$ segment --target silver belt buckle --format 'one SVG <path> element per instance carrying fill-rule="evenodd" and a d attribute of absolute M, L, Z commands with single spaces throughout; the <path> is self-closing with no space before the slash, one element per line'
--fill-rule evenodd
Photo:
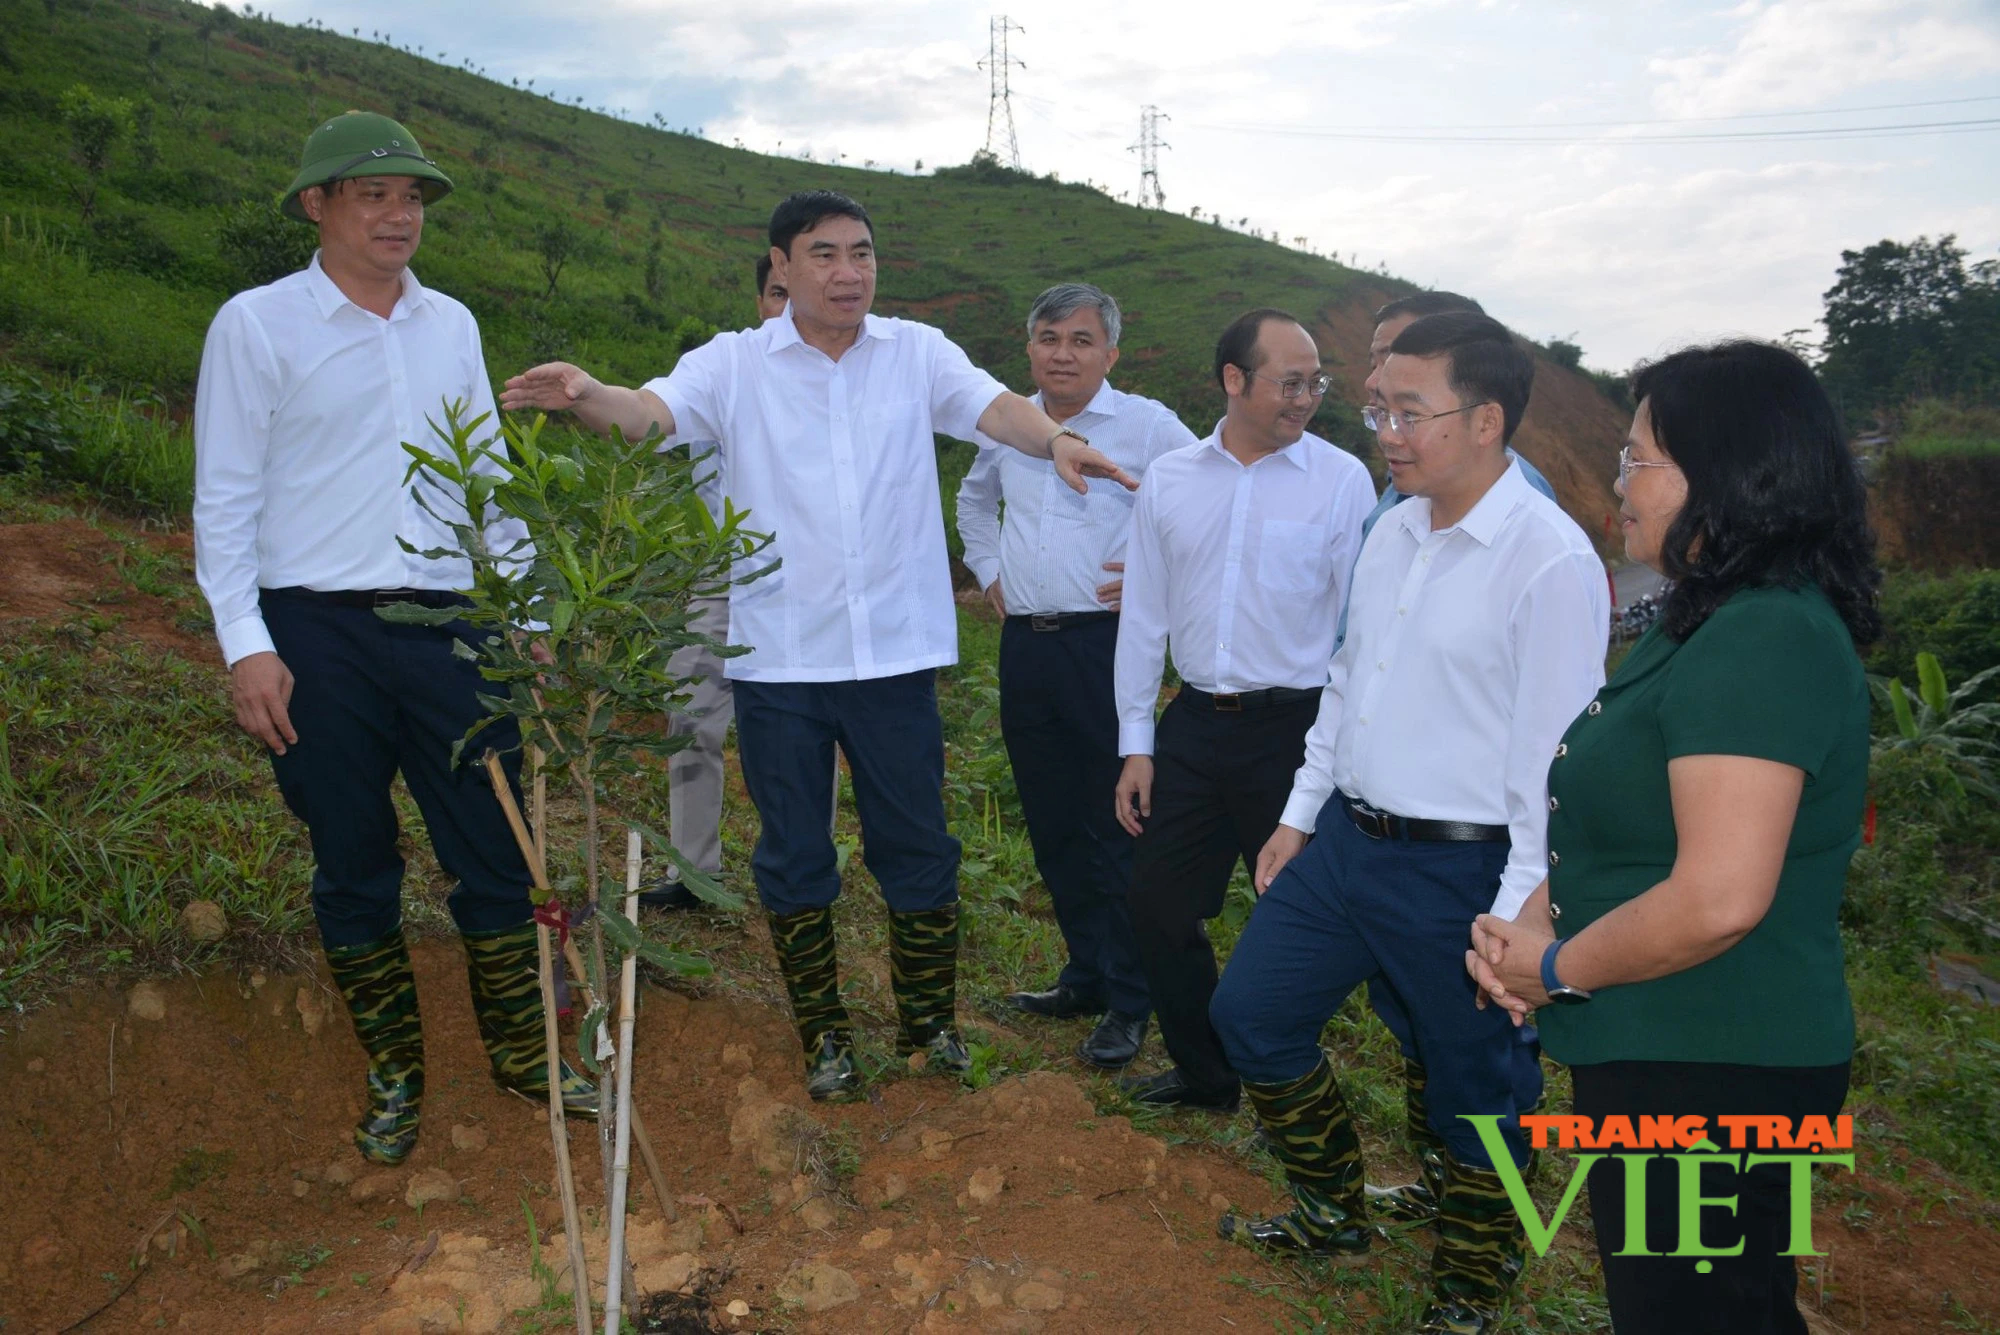
<path fill-rule="evenodd" d="M 1030 619 L 1031 629 L 1036 632 L 1052 632 L 1061 629 L 1060 614 L 1031 614 Z"/>

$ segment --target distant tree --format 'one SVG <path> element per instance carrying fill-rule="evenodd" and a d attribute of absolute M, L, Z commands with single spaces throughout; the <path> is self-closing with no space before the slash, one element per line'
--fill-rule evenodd
<path fill-rule="evenodd" d="M 1923 235 L 1908 244 L 1887 239 L 1859 251 L 1844 251 L 1834 286 L 1824 294 L 1825 343 L 1820 375 L 1850 414 L 1885 412 L 1914 397 L 1937 396 L 1990 400 L 2000 397 L 2000 264 L 1990 260 L 1968 266 L 1954 234 L 1932 241 Z"/>
<path fill-rule="evenodd" d="M 70 131 L 73 155 L 84 170 L 86 178 L 82 187 L 71 187 L 80 205 L 82 220 L 89 221 L 94 211 L 98 185 L 108 165 L 111 153 L 118 142 L 132 134 L 135 127 L 135 114 L 131 103 L 124 99 L 99 96 L 85 84 L 75 84 L 62 94 L 58 104 L 61 118 Z"/>
<path fill-rule="evenodd" d="M 644 270 L 644 285 L 648 297 L 657 303 L 664 300 L 665 280 L 662 270 L 662 251 L 661 244 L 657 238 L 649 244 L 646 254 Z"/>
<path fill-rule="evenodd" d="M 619 187 L 603 191 L 602 200 L 605 210 L 614 221 L 618 220 L 629 206 L 631 198 L 629 188 Z"/>
<path fill-rule="evenodd" d="M 240 201 L 221 213 L 215 231 L 219 250 L 236 270 L 244 287 L 262 286 L 307 267 L 316 245 L 315 231 L 283 216 L 269 199 L 257 198 Z"/>
<path fill-rule="evenodd" d="M 555 294 L 561 273 L 578 248 L 578 235 L 565 218 L 558 217 L 537 225 L 535 229 L 534 243 L 547 284 L 543 296 L 545 300 Z"/>
<path fill-rule="evenodd" d="M 1545 353 L 1550 360 L 1563 367 L 1574 370 L 1580 368 L 1583 350 L 1574 340 L 1573 334 L 1566 338 L 1552 338 L 1544 346 Z"/>

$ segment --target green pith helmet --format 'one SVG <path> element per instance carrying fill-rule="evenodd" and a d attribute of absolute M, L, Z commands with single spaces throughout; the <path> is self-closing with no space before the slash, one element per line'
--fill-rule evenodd
<path fill-rule="evenodd" d="M 282 200 L 282 213 L 299 221 L 311 221 L 299 202 L 299 194 L 308 187 L 325 185 L 337 180 L 366 175 L 408 176 L 418 178 L 426 205 L 452 192 L 454 184 L 423 152 L 414 137 L 398 122 L 380 114 L 350 110 L 318 127 L 306 141 L 300 170 Z"/>

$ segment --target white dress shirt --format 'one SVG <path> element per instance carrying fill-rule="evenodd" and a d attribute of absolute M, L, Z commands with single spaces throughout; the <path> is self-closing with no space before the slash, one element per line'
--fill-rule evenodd
<path fill-rule="evenodd" d="M 1114 675 L 1122 755 L 1152 754 L 1155 711 L 1169 640 L 1177 669 L 1188 683 L 1213 694 L 1275 687 L 1311 689 L 1323 686 L 1363 519 L 1376 499 L 1368 470 L 1355 457 L 1311 433 L 1246 467 L 1223 447 L 1220 423 L 1211 437 L 1156 459 L 1139 491 L 1129 538 Z"/>
<path fill-rule="evenodd" d="M 1559 739 L 1601 686 L 1610 612 L 1606 574 L 1587 537 L 1560 507 L 1534 490 L 1513 464 L 1456 526 L 1433 532 L 1429 499 L 1415 497 L 1389 511 L 1370 534 L 1355 571 L 1346 640 L 1338 652 L 1281 822 L 1308 834 L 1335 787 L 1398 816 L 1509 826 L 1511 849 L 1492 912 L 1511 919 L 1546 874 L 1547 774 Z"/>
<path fill-rule="evenodd" d="M 730 640 L 753 651 L 725 662 L 731 680 L 794 682 L 874 679 L 956 662 L 956 620 L 943 527 L 933 432 L 971 440 L 979 417 L 1006 390 L 933 326 L 868 315 L 856 342 L 836 361 L 801 340 L 789 310 L 754 329 L 722 334 L 682 357 L 672 373 L 647 384 L 674 416 L 675 441 L 717 440 L 728 498 L 748 513 L 747 528 L 776 538 L 754 561 L 758 568 L 781 560 L 780 569 L 730 590 Z"/>
<path fill-rule="evenodd" d="M 402 295 L 386 320 L 354 305 L 322 270 L 317 253 L 307 269 L 235 296 L 221 307 L 207 334 L 195 402 L 196 485 L 193 509 L 197 579 L 208 600 L 226 663 L 273 648 L 258 605 L 258 588 L 305 587 L 326 591 L 402 588 L 465 589 L 472 581 L 464 559 L 430 559 L 402 550 L 399 537 L 419 550 L 457 546 L 451 531 L 412 499 L 412 486 L 422 486 L 431 505 L 463 517 L 462 501 L 407 475 L 406 441 L 439 453 L 447 403 L 465 404 L 465 421 L 486 414 L 478 436 L 495 435 L 499 424 L 476 323 L 462 303 L 424 287 L 406 270 Z M 508 520 L 487 533 L 494 550 L 507 551 L 527 538 L 524 525 Z"/>
<path fill-rule="evenodd" d="M 1095 590 L 1116 575 L 1103 569 L 1104 563 L 1122 561 L 1136 495 L 1111 479 L 1091 479 L 1088 495 L 1077 494 L 1057 475 L 1052 461 L 1034 458 L 981 435 L 981 449 L 956 496 L 957 521 L 966 563 L 983 590 L 1000 577 L 1008 615 L 1106 611 Z M 1133 477 L 1141 479 L 1152 462 L 1164 453 L 1195 443 L 1196 437 L 1166 406 L 1152 399 L 1116 390 L 1107 381 L 1080 413 L 1066 422 Z M 1032 401 L 1044 407 L 1040 393 Z"/>

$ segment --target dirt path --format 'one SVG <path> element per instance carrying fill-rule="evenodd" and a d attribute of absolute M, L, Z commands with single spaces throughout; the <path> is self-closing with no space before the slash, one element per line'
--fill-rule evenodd
<path fill-rule="evenodd" d="M 119 570 L 119 562 L 132 560 L 128 547 L 100 528 L 77 519 L 42 523 L 0 524 L 0 554 L 4 554 L 5 579 L 0 581 L 0 634 L 8 624 L 19 621 L 59 624 L 80 619 L 103 618 L 115 623 L 118 629 L 149 644 L 204 661 L 220 662 L 212 640 L 179 623 L 184 614 L 168 599 L 141 592 Z M 135 536 L 133 542 L 141 554 L 164 558 L 158 574 L 169 581 L 191 580 L 192 536 L 184 533 Z"/>

